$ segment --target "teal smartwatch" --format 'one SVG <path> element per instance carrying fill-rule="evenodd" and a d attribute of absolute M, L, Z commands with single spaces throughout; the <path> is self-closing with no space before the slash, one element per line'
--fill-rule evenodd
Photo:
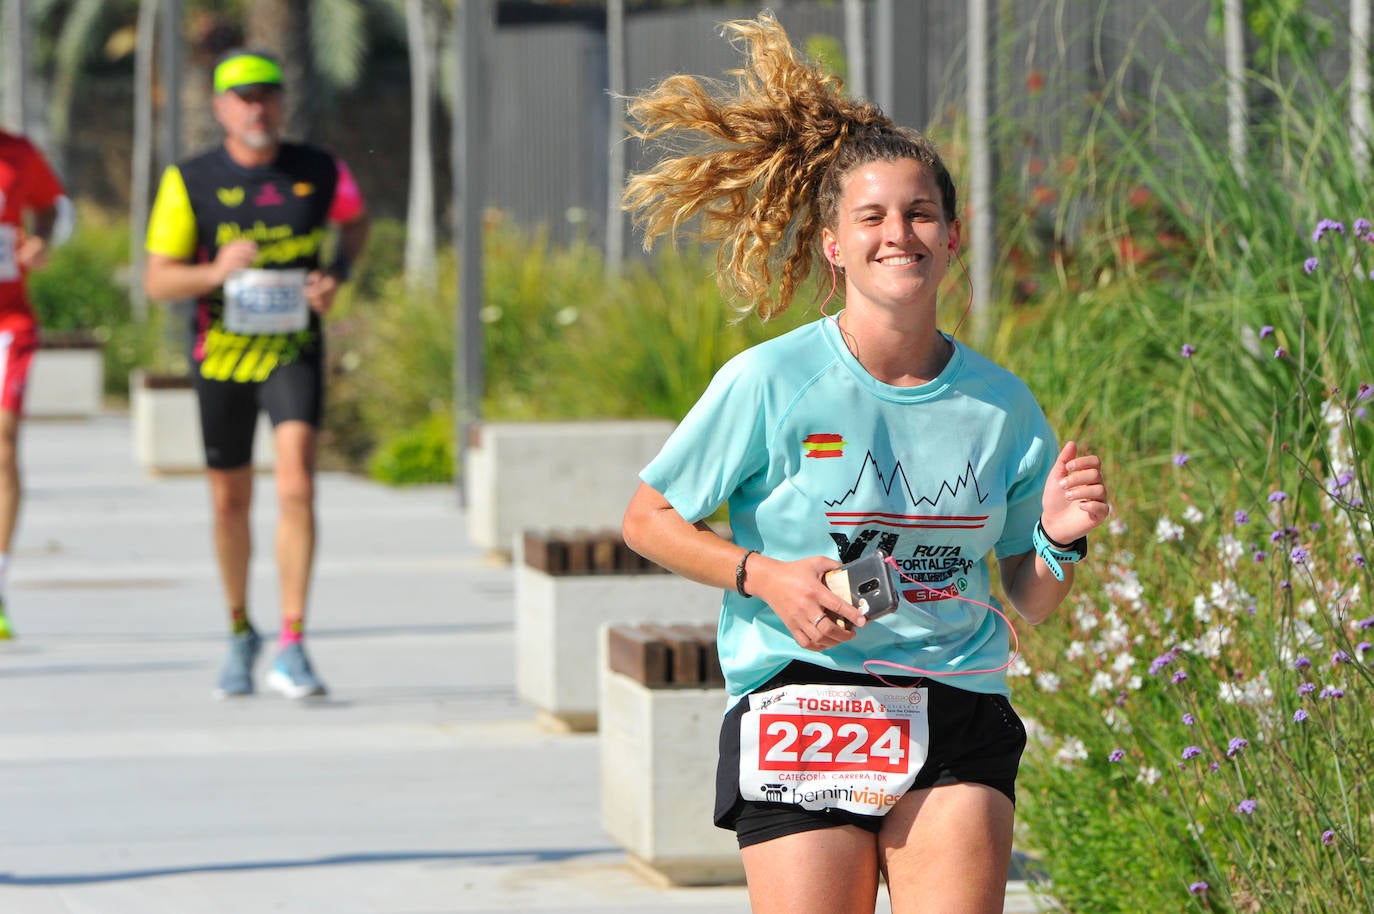
<path fill-rule="evenodd" d="M 1035 551 L 1058 581 L 1064 581 L 1063 564 L 1074 564 L 1087 557 L 1087 539 L 1085 535 L 1067 546 L 1050 539 L 1041 522 L 1038 519 L 1033 532 L 1033 544 Z"/>

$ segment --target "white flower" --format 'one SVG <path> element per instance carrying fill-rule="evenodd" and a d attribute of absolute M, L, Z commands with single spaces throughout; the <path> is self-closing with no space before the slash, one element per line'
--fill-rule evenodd
<path fill-rule="evenodd" d="M 1128 528 L 1124 520 L 1117 518 L 1112 518 L 1108 524 L 1108 530 L 1111 535 L 1115 536 L 1119 536 L 1125 533 Z"/>
<path fill-rule="evenodd" d="M 1194 505 L 1190 505 L 1183 511 L 1183 517 L 1185 521 L 1191 524 L 1195 524 L 1199 523 L 1205 519 L 1203 512 Z"/>
<path fill-rule="evenodd" d="M 1035 680 L 1037 687 L 1042 691 L 1050 693 L 1058 692 L 1060 688 L 1061 682 L 1060 677 L 1053 672 L 1045 671 L 1036 675 Z"/>
<path fill-rule="evenodd" d="M 1234 536 L 1227 534 L 1221 537 L 1219 541 L 1219 550 L 1226 567 L 1234 569 L 1239 560 L 1245 553 L 1245 548 Z"/>
<path fill-rule="evenodd" d="M 1086 646 L 1082 641 L 1074 640 L 1065 651 L 1065 659 L 1069 661 L 1077 661 L 1082 659 L 1086 654 Z"/>
<path fill-rule="evenodd" d="M 1231 629 L 1227 626 L 1215 626 L 1204 633 L 1198 648 L 1198 653 L 1209 659 L 1216 659 L 1220 656 L 1222 648 L 1231 642 Z"/>
<path fill-rule="evenodd" d="M 1018 654 L 1007 669 L 1006 673 L 1008 677 L 1018 677 L 1030 675 L 1031 670 L 1024 657 Z"/>
<path fill-rule="evenodd" d="M 1212 607 L 1205 597 L 1201 595 L 1197 595 L 1194 599 L 1193 604 L 1193 614 L 1195 619 L 1200 623 L 1205 625 L 1211 623 L 1213 618 Z"/>
<path fill-rule="evenodd" d="M 1114 686 L 1114 681 L 1110 675 L 1104 671 L 1098 671 L 1093 676 L 1090 687 L 1089 694 L 1096 695 L 1102 692 L 1112 690 Z"/>
<path fill-rule="evenodd" d="M 1068 767 L 1074 762 L 1086 759 L 1088 755 L 1086 747 L 1081 740 L 1070 738 L 1064 742 L 1056 753 L 1055 759 L 1061 766 Z"/>
<path fill-rule="evenodd" d="M 1161 775 L 1158 769 L 1151 767 L 1141 769 L 1136 778 L 1137 783 L 1142 783 L 1148 786 L 1153 785 L 1159 781 Z"/>
<path fill-rule="evenodd" d="M 1182 541 L 1184 534 L 1184 528 L 1166 517 L 1162 517 L 1156 525 L 1156 541 L 1162 543 Z"/>
<path fill-rule="evenodd" d="M 1117 655 L 1112 664 L 1113 671 L 1119 674 L 1127 674 L 1136 663 L 1136 658 L 1127 653 L 1122 653 Z"/>
<path fill-rule="evenodd" d="M 1273 692 L 1268 682 L 1267 672 L 1262 671 L 1257 677 L 1240 684 L 1232 682 L 1222 682 L 1219 687 L 1219 696 L 1222 701 L 1231 704 L 1239 704 L 1259 707 L 1272 703 Z"/>
<path fill-rule="evenodd" d="M 1092 608 L 1085 606 L 1081 606 L 1075 611 L 1074 618 L 1075 623 L 1084 631 L 1090 631 L 1098 625 L 1098 619 L 1096 613 Z"/>

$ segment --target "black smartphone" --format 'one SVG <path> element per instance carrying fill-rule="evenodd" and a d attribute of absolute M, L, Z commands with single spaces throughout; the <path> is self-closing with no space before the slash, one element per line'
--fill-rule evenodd
<path fill-rule="evenodd" d="M 828 589 L 862 611 L 867 619 L 874 619 L 896 611 L 900 601 L 896 585 L 896 579 L 886 553 L 880 548 L 825 574 L 823 580 Z"/>

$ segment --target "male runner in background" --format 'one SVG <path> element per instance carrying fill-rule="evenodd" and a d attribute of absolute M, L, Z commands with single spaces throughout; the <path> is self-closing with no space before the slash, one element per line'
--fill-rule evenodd
<path fill-rule="evenodd" d="M 25 274 L 45 264 L 49 241 L 57 218 L 57 203 L 64 189 L 43 157 L 25 137 L 0 131 L 0 641 L 13 637 L 5 606 L 5 591 L 11 543 L 17 520 L 22 493 L 18 461 L 18 435 L 28 374 L 34 352 L 39 346 L 39 327 L 25 290 Z"/>
<path fill-rule="evenodd" d="M 323 416 L 324 342 L 321 321 L 364 244 L 368 225 L 362 196 L 344 162 L 319 147 L 280 141 L 283 81 L 279 63 L 266 52 L 239 50 L 228 53 L 214 69 L 214 114 L 225 133 L 223 144 L 171 167 L 164 174 L 150 215 L 144 285 L 149 298 L 165 301 L 196 299 L 191 353 L 214 517 L 214 541 L 231 624 L 231 647 L 216 691 L 222 698 L 253 693 L 253 666 L 261 645 L 247 607 L 251 547 L 252 445 L 258 411 L 265 408 L 273 425 L 279 515 L 276 536 L 281 622 L 277 654 L 267 678 L 268 686 L 293 699 L 326 694 L 326 687 L 313 670 L 301 640 L 315 546 L 314 484 L 318 431 Z M 338 227 L 337 252 L 328 266 L 320 264 L 328 226 Z"/>

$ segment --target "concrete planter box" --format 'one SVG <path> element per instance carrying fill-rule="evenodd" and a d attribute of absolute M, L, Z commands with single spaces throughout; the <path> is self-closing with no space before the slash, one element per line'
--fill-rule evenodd
<path fill-rule="evenodd" d="M 602 827 L 625 850 L 633 866 L 648 880 L 661 885 L 728 885 L 744 883 L 744 870 L 734 833 L 714 826 L 713 815 L 719 730 L 727 699 L 723 685 L 709 688 L 654 686 L 639 681 L 634 665 L 613 662 L 612 626 L 601 631 L 601 723 L 599 739 Z"/>
<path fill-rule="evenodd" d="M 564 538 L 530 534 L 523 540 L 515 571 L 516 688 L 521 699 L 537 709 L 540 724 L 555 732 L 593 731 L 598 727 L 597 633 L 603 624 L 630 621 L 709 624 L 713 629 L 719 613 L 721 592 L 667 573 L 628 552 L 618 534 L 603 534 Z M 586 561 L 568 561 L 569 538 L 586 550 Z"/>
<path fill-rule="evenodd" d="M 198 403 L 189 376 L 157 374 L 136 370 L 130 376 L 130 402 L 135 460 L 149 473 L 170 474 L 199 472 L 205 469 L 204 451 L 200 433 Z M 253 466 L 258 470 L 270 470 L 275 463 L 271 424 L 265 414 L 260 414 L 255 434 Z"/>
<path fill-rule="evenodd" d="M 464 484 L 469 538 L 479 548 L 509 556 L 513 551 L 515 538 L 527 529 L 588 528 L 618 528 L 627 505 L 638 484 L 638 472 L 655 456 L 675 425 L 667 420 L 625 420 L 621 421 L 485 422 L 474 425 L 469 433 L 464 460 Z"/>
<path fill-rule="evenodd" d="M 92 335 L 81 332 L 55 332 L 45 335 L 31 365 L 24 405 L 24 415 L 34 418 L 90 418 L 98 414 L 103 406 L 104 365 L 102 344 Z"/>

